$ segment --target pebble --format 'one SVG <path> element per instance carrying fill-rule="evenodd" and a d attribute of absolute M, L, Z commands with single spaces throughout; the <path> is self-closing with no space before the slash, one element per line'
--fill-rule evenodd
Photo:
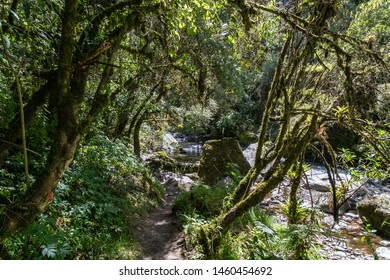
<path fill-rule="evenodd" d="M 332 230 L 333 231 L 338 231 L 347 229 L 347 224 L 343 222 L 339 222 L 341 223 L 335 225 Z"/>
<path fill-rule="evenodd" d="M 334 248 L 335 250 L 345 252 L 347 249 L 340 246 L 335 246 Z"/>
<path fill-rule="evenodd" d="M 361 226 L 357 225 L 351 225 L 347 227 L 346 231 L 349 232 L 359 232 L 357 231 L 361 230 Z"/>
<path fill-rule="evenodd" d="M 346 258 L 347 256 L 348 255 L 344 252 L 339 251 L 334 254 L 336 257 L 342 258 Z"/>
<path fill-rule="evenodd" d="M 348 212 L 344 214 L 344 216 L 350 218 L 350 219 L 354 219 L 359 217 L 357 214 L 349 212 Z"/>
<path fill-rule="evenodd" d="M 363 255 L 362 251 L 359 249 L 355 249 L 353 253 L 354 255 L 358 256 Z"/>

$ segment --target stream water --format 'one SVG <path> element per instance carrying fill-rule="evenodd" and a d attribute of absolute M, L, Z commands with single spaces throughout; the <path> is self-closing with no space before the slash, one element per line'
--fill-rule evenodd
<path fill-rule="evenodd" d="M 364 225 L 356 210 L 349 209 L 345 214 L 341 215 L 339 223 L 335 225 L 331 214 L 320 211 L 318 216 L 322 225 L 324 230 L 331 234 L 325 235 L 318 235 L 317 239 L 317 243 L 321 245 L 321 255 L 328 259 L 374 259 L 373 250 L 380 248 L 386 250 L 386 255 L 390 255 L 390 241 L 373 233 L 369 234 L 373 246 L 368 246 L 366 237 L 367 233 Z M 192 142 L 187 141 L 183 137 L 179 143 L 182 149 L 181 153 L 171 154 L 174 158 L 182 162 L 189 162 L 193 163 L 199 160 L 202 147 L 202 143 Z M 281 184 L 277 189 L 273 190 L 265 200 L 260 204 L 269 210 L 276 213 L 277 208 L 280 207 L 280 202 L 285 202 L 289 194 L 289 186 L 286 184 Z M 320 201 L 322 196 L 329 196 L 329 193 L 301 187 L 297 196 L 303 200 L 303 205 L 309 208 L 313 205 L 313 201 Z M 370 195 L 384 193 L 390 194 L 390 190 L 389 186 L 371 185 L 366 188 Z M 324 173 L 324 166 L 314 164 L 311 166 L 312 170 L 312 180 L 323 180 L 320 175 Z M 276 214 L 281 222 L 286 222 L 286 218 L 280 214 Z M 314 203 L 314 207 L 319 209 L 320 207 Z M 346 173 L 341 176 L 348 176 Z M 248 156 L 248 152 L 243 154 Z M 313 174 L 319 178 L 315 178 Z M 249 161 L 254 159 L 247 159 Z"/>

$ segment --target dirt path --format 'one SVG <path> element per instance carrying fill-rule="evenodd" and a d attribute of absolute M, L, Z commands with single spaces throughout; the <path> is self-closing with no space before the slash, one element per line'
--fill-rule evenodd
<path fill-rule="evenodd" d="M 163 203 L 158 207 L 141 218 L 140 235 L 144 259 L 155 260 L 178 260 L 185 259 L 183 252 L 183 248 L 185 243 L 183 234 L 180 230 L 177 219 L 172 213 L 173 201 L 180 191 L 177 187 L 178 184 L 169 180 L 163 184 L 166 190 L 166 194 Z"/>

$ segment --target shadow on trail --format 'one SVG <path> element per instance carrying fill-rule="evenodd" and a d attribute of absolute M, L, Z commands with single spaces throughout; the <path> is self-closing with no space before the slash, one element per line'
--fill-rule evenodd
<path fill-rule="evenodd" d="M 163 185 L 166 190 L 166 194 L 161 205 L 141 218 L 140 236 L 143 254 L 145 260 L 180 260 L 185 259 L 183 251 L 185 243 L 184 236 L 180 229 L 178 221 L 174 214 L 173 215 L 172 210 L 174 199 L 179 195 L 180 191 L 176 184 L 170 180 L 167 180 Z"/>

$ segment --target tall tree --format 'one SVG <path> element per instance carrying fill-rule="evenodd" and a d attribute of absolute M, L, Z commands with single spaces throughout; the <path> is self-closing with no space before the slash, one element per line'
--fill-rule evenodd
<path fill-rule="evenodd" d="M 372 64 L 388 72 L 387 66 L 375 51 L 370 49 L 369 43 L 344 34 L 343 31 L 334 30 L 340 5 L 339 0 L 329 1 L 293 2 L 292 5 L 274 5 L 264 6 L 255 2 L 233 1 L 240 9 L 243 20 L 247 22 L 247 27 L 250 27 L 251 18 L 259 13 L 269 13 L 278 17 L 282 23 L 280 27 L 284 35 L 284 45 L 281 50 L 262 116 L 256 156 L 254 165 L 240 182 L 234 192 L 232 205 L 211 222 L 199 228 L 199 241 L 206 256 L 212 258 L 217 256 L 219 242 L 234 221 L 264 199 L 266 195 L 281 183 L 289 170 L 296 164 L 312 140 L 321 136 L 327 125 L 335 122 L 352 129 L 363 137 L 367 137 L 366 130 L 358 112 L 356 81 L 358 74 L 353 67 L 358 67 L 363 57 Z M 278 137 L 269 149 L 265 144 L 267 130 L 271 119 L 279 122 Z M 389 165 L 389 153 L 379 142 L 369 141 L 381 157 L 384 165 Z M 335 79 L 341 83 L 329 84 L 327 79 Z M 370 71 L 366 67 L 363 75 L 369 75 Z M 260 173 L 265 173 L 255 185 Z M 348 108 L 341 113 L 342 108 Z"/>
<path fill-rule="evenodd" d="M 160 2 L 128 1 L 122 1 L 117 3 L 105 2 L 100 5 L 98 10 L 95 4 L 81 4 L 75 0 L 65 0 L 52 3 L 41 3 L 41 10 L 33 12 L 41 13 L 47 5 L 57 17 L 61 32 L 60 36 L 50 38 L 51 42 L 45 42 L 53 47 L 51 60 L 56 61 L 48 71 L 44 71 L 44 64 L 38 66 L 33 63 L 27 66 L 38 69 L 30 69 L 40 80 L 38 88 L 31 96 L 24 108 L 26 123 L 30 123 L 38 114 L 41 107 L 47 105 L 51 120 L 47 132 L 49 137 L 47 158 L 42 169 L 38 174 L 33 174 L 35 180 L 23 190 L 19 190 L 14 201 L 10 200 L 3 204 L 0 213 L 0 244 L 6 238 L 17 231 L 26 227 L 32 222 L 36 215 L 43 211 L 52 200 L 54 192 L 66 169 L 72 161 L 80 141 L 96 118 L 115 96 L 116 92 L 111 90 L 109 86 L 110 80 L 115 70 L 115 62 L 122 43 L 126 41 L 129 31 L 139 25 L 143 15 L 153 12 L 158 12 L 161 7 Z M 0 148 L 1 159 L 5 159 L 6 155 L 21 136 L 20 128 L 18 124 L 19 113 L 14 119 L 10 121 Z M 22 26 L 16 26 L 13 21 L 2 23 L 4 38 L 13 37 L 23 40 L 30 36 L 38 36 L 24 30 Z M 26 15 L 29 10 L 26 6 L 18 9 L 18 3 L 12 2 L 3 4 L 2 9 L 6 9 L 7 5 L 11 5 L 11 12 L 16 18 L 18 13 Z M 49 33 L 52 26 L 43 24 L 46 29 L 40 31 Z M 26 56 L 31 56 L 30 49 L 25 49 Z M 30 71 L 25 71 L 24 75 L 30 75 Z M 45 21 L 40 13 L 39 19 Z M 0 165 L 4 165 L 5 161 L 1 160 Z"/>

